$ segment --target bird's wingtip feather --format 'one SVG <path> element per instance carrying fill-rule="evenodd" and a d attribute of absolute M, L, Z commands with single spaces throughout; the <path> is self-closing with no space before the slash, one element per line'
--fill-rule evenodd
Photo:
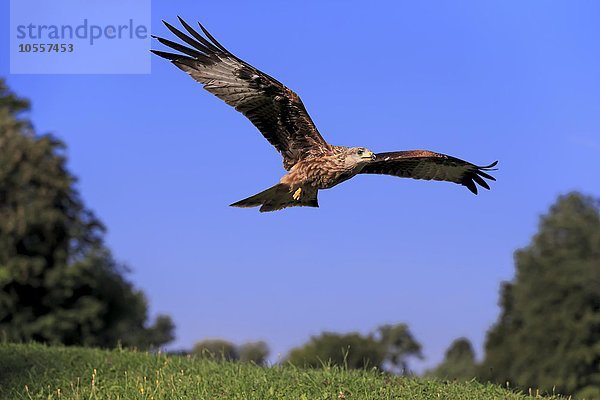
<path fill-rule="evenodd" d="M 498 160 L 497 160 L 492 163 L 486 166 L 479 166 L 478 168 L 485 170 L 498 170 L 493 168 L 498 164 Z"/>
<path fill-rule="evenodd" d="M 467 187 L 470 191 L 476 195 L 478 194 L 477 187 L 474 182 L 471 178 L 466 178 L 468 179 L 463 180 L 463 185 Z"/>
<path fill-rule="evenodd" d="M 180 22 L 183 26 L 187 25 L 187 24 L 183 18 L 178 15 L 177 17 Z"/>

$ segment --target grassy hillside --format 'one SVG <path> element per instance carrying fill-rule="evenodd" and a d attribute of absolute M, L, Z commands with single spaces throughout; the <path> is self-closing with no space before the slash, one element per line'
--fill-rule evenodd
<path fill-rule="evenodd" d="M 283 367 L 263 368 L 246 364 L 213 362 L 191 357 L 161 355 L 122 350 L 106 351 L 93 349 L 0 344 L 0 399 L 229 399 L 409 399 L 413 400 L 428 399 L 525 399 L 529 397 L 511 392 L 492 385 L 482 385 L 474 382 L 464 383 L 452 383 L 413 378 L 390 377 L 375 371 L 349 371 L 338 368 L 315 370 L 304 370 L 287 366 Z"/>

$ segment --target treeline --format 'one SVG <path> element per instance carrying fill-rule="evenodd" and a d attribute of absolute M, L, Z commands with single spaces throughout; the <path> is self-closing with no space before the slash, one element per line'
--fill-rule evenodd
<path fill-rule="evenodd" d="M 29 109 L 29 102 L 14 95 L 0 79 L 0 340 L 15 342 L 31 341 L 105 347 L 125 346 L 151 350 L 170 342 L 174 336 L 174 325 L 170 317 L 162 315 L 150 322 L 146 297 L 126 279 L 127 268 L 115 260 L 103 240 L 105 230 L 101 222 L 83 203 L 75 187 L 76 180 L 67 170 L 63 143 L 51 135 L 37 135 L 25 114 Z M 532 388 L 590 399 L 600 399 L 600 200 L 577 192 L 560 197 L 540 221 L 539 228 L 528 246 L 515 252 L 515 279 L 502 284 L 500 292 L 501 315 L 487 335 L 483 360 L 478 362 L 470 342 L 460 337 L 451 344 L 442 363 L 426 374 L 445 379 L 490 381 L 525 390 Z M 422 357 L 421 346 L 404 324 L 382 326 L 365 335 L 357 333 L 325 333 L 311 338 L 306 344 L 291 351 L 282 361 L 305 367 L 318 367 L 333 364 L 354 368 L 376 368 L 397 374 L 409 374 L 409 359 Z M 237 345 L 221 340 L 199 342 L 191 351 L 199 356 L 266 365 L 270 352 L 264 341 Z"/>
<path fill-rule="evenodd" d="M 516 271 L 515 280 L 501 284 L 500 318 L 488 331 L 483 360 L 478 363 L 470 340 L 458 337 L 447 349 L 444 360 L 434 369 L 427 371 L 425 375 L 442 379 L 467 381 L 475 379 L 532 392 L 570 394 L 582 399 L 600 399 L 600 200 L 576 192 L 560 197 L 547 214 L 541 218 L 539 229 L 528 246 L 515 252 Z M 317 368 L 328 365 L 338 365 L 350 368 L 375 368 L 397 374 L 411 374 L 407 364 L 411 358 L 422 358 L 421 346 L 404 324 L 382 326 L 366 336 L 356 333 L 341 334 L 328 332 L 313 337 L 304 345 L 291 350 L 282 362 L 304 367 Z M 217 345 L 201 342 L 193 352 L 217 357 L 221 354 L 235 354 L 235 345 L 219 340 Z M 268 348 L 256 362 L 263 365 L 268 354 Z M 226 356 L 227 360 L 237 360 L 241 358 Z"/>
<path fill-rule="evenodd" d="M 531 388 L 548 393 L 572 394 L 581 399 L 600 399 L 600 200 L 576 192 L 559 197 L 546 215 L 541 217 L 538 230 L 528 246 L 515 252 L 515 277 L 513 281 L 503 283 L 500 292 L 501 313 L 498 320 L 487 333 L 484 360 L 477 364 L 470 342 L 463 338 L 456 340 L 447 351 L 444 362 L 428 374 L 443 378 L 463 380 L 473 378 L 483 381 L 490 381 L 526 390 Z"/>
<path fill-rule="evenodd" d="M 29 101 L 19 98 L 0 79 L 0 340 L 16 342 L 34 341 L 72 345 L 111 347 L 121 345 L 146 349 L 163 345 L 173 339 L 174 324 L 169 316 L 161 315 L 152 322 L 148 320 L 147 298 L 125 278 L 126 268 L 115 260 L 103 240 L 105 229 L 101 222 L 84 204 L 74 185 L 76 180 L 67 169 L 63 143 L 51 135 L 36 135 L 31 123 L 23 114 L 29 110 Z"/>
<path fill-rule="evenodd" d="M 325 332 L 317 336 L 312 337 L 307 343 L 297 348 L 292 349 L 289 353 L 281 362 L 307 368 L 317 368 L 330 365 L 337 365 L 352 369 L 376 368 L 390 372 L 404 375 L 412 373 L 408 367 L 408 361 L 411 357 L 422 358 L 421 346 L 414 338 L 407 325 L 402 324 L 380 326 L 375 331 L 365 335 L 357 333 L 340 334 L 331 332 Z M 269 348 L 266 343 L 261 341 L 248 343 L 237 346 L 231 342 L 220 339 L 199 341 L 190 352 L 180 352 L 217 360 L 251 362 L 261 365 L 268 365 Z"/>

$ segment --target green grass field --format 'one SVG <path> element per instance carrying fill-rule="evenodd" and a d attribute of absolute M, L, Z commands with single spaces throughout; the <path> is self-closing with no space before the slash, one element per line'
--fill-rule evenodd
<path fill-rule="evenodd" d="M 215 362 L 193 357 L 178 356 L 121 350 L 109 351 L 83 348 L 51 347 L 36 344 L 26 345 L 1 344 L 0 349 L 0 399 L 230 399 L 410 399 L 524 399 L 532 397 L 512 392 L 493 385 L 484 385 L 474 382 L 461 383 L 437 381 L 420 378 L 393 377 L 376 371 L 354 371 L 341 368 L 326 368 L 315 370 L 304 370 L 289 366 L 279 366 L 264 368 L 248 364 Z"/>

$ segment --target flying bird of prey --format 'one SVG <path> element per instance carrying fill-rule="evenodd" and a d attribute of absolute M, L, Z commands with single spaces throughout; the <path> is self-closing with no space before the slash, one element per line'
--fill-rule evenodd
<path fill-rule="evenodd" d="M 364 147 L 348 147 L 332 145 L 325 141 L 315 126 L 298 95 L 278 81 L 235 56 L 224 47 L 199 23 L 204 36 L 178 17 L 187 34 L 163 21 L 167 28 L 186 45 L 155 36 L 158 41 L 179 53 L 151 50 L 154 54 L 169 60 L 176 66 L 187 73 L 207 90 L 246 116 L 283 157 L 283 167 L 288 171 L 277 184 L 259 193 L 230 205 L 237 207 L 260 207 L 260 212 L 273 211 L 296 206 L 318 207 L 317 195 L 319 189 L 328 189 L 358 174 L 382 174 L 408 178 L 454 182 L 466 186 L 472 193 L 477 194 L 477 185 L 490 189 L 485 179 L 496 180 L 485 171 L 491 171 L 498 161 L 486 166 L 478 166 L 454 157 L 426 150 L 417 150 L 375 153 Z"/>

